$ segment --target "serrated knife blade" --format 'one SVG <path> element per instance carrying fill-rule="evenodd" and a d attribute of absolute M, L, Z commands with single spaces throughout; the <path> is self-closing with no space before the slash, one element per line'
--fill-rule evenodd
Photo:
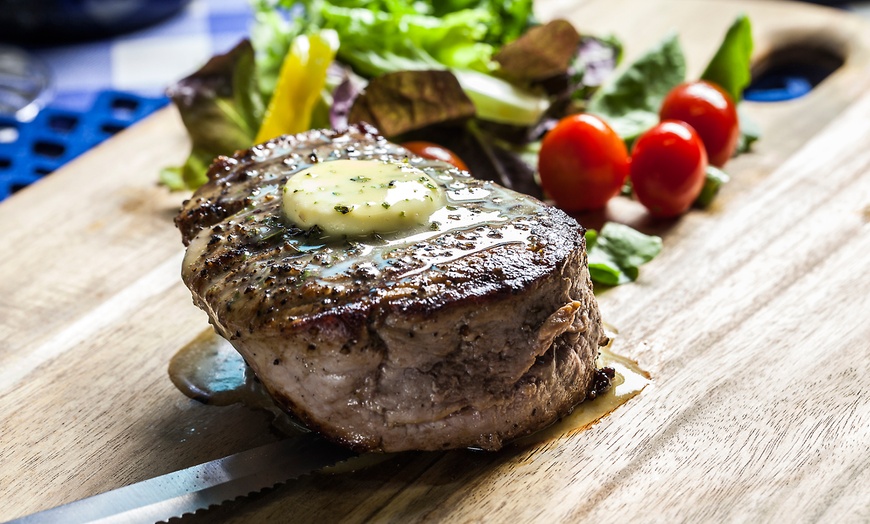
<path fill-rule="evenodd" d="M 353 452 L 332 444 L 312 433 L 266 445 L 153 478 L 13 520 L 7 524 L 64 523 L 152 523 L 166 521 L 269 488 L 355 456 Z"/>

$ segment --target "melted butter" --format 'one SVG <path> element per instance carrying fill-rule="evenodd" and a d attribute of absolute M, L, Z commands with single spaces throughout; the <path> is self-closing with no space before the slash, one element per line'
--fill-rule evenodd
<path fill-rule="evenodd" d="M 291 222 L 305 229 L 317 226 L 327 235 L 363 236 L 375 233 L 391 233 L 429 224 L 430 215 L 446 204 L 443 188 L 425 172 L 409 164 L 389 162 L 340 159 L 315 164 L 298 172 L 287 180 L 283 190 L 283 211 Z"/>
<path fill-rule="evenodd" d="M 451 240 L 460 239 L 457 248 L 443 251 L 433 250 L 429 252 L 415 251 L 413 257 L 416 267 L 395 276 L 400 280 L 414 276 L 436 266 L 484 251 L 499 245 L 525 243 L 532 225 L 524 219 L 514 219 L 506 226 L 510 215 L 524 215 L 529 211 L 523 208 L 525 204 L 502 188 L 486 183 L 481 187 L 468 187 L 463 181 L 455 180 L 448 186 L 446 194 L 447 203 L 430 216 L 431 227 L 421 228 L 401 233 L 384 235 L 377 240 L 366 239 L 355 242 L 354 256 L 338 257 L 330 263 L 310 269 L 309 276 L 325 283 L 332 279 L 344 276 L 353 270 L 365 265 L 376 275 L 392 265 L 392 261 L 402 256 L 405 248 L 440 237 Z M 467 241 L 474 237 L 474 242 L 461 242 L 464 236 Z"/>
<path fill-rule="evenodd" d="M 294 435 L 308 431 L 294 418 L 279 408 L 274 402 L 241 356 L 230 343 L 210 329 L 204 331 L 192 341 L 178 351 L 170 361 L 169 370 L 170 379 L 177 388 L 188 397 L 209 405 L 224 406 L 240 403 L 250 408 L 270 411 L 275 417 L 272 424 L 285 435 Z"/>
<path fill-rule="evenodd" d="M 184 258 L 184 273 L 192 272 L 208 256 L 214 256 L 213 239 L 241 233 L 236 229 L 242 224 L 263 239 L 281 239 L 284 256 L 280 261 L 304 275 L 304 279 L 331 286 L 344 279 L 374 278 L 388 271 L 396 279 L 410 278 L 446 262 L 453 261 L 502 244 L 527 242 L 533 224 L 523 217 L 534 215 L 537 209 L 515 193 L 488 182 L 468 182 L 459 177 L 422 163 L 413 164 L 414 168 L 426 173 L 444 193 L 445 204 L 430 214 L 428 224 L 416 226 L 406 230 L 351 238 L 338 234 L 323 234 L 313 235 L 293 233 L 295 226 L 287 219 L 276 220 L 276 213 L 283 217 L 283 199 L 275 200 L 282 185 L 269 184 L 255 189 L 251 196 L 255 201 L 227 221 L 199 232 L 191 241 Z M 298 164 L 291 171 L 288 183 L 314 166 L 346 162 L 364 163 L 350 160 L 332 160 L 318 164 Z M 478 243 L 465 241 L 472 237 L 494 239 Z M 264 272 L 253 275 L 253 280 L 263 280 L 268 274 Z M 267 213 L 261 213 L 263 205 L 275 209 Z M 252 238 L 251 249 L 257 250 L 257 238 Z M 423 249 L 413 249 L 414 244 L 427 243 Z"/>
<path fill-rule="evenodd" d="M 472 243 L 466 245 L 472 247 L 450 250 L 445 254 L 419 255 L 416 257 L 425 263 L 420 267 L 403 273 L 397 278 L 407 278 L 412 276 L 437 267 L 440 264 L 444 264 L 461 259 L 475 253 L 481 252 L 501 245 L 514 244 L 523 244 L 528 236 L 527 231 L 519 230 L 513 227 L 506 227 L 499 230 L 499 235 L 495 237 L 487 235 L 482 235 Z"/>
<path fill-rule="evenodd" d="M 598 370 L 607 367 L 612 368 L 615 372 L 610 389 L 593 400 L 587 400 L 578 405 L 572 413 L 550 426 L 530 435 L 511 441 L 510 446 L 525 447 L 569 436 L 590 428 L 597 422 L 640 393 L 650 382 L 650 375 L 640 368 L 635 361 L 612 352 L 612 345 L 617 332 L 605 324 L 605 330 L 610 340 L 606 347 L 601 348 L 597 363 Z"/>
<path fill-rule="evenodd" d="M 242 357 L 229 342 L 210 330 L 206 330 L 185 346 L 171 359 L 169 366 L 169 376 L 174 385 L 188 397 L 210 405 L 225 406 L 237 403 L 242 403 L 252 407 L 263 408 L 272 403 L 268 396 Z"/>

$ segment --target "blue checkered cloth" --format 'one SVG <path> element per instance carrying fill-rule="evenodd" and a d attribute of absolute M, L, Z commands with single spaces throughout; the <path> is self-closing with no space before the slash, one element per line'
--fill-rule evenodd
<path fill-rule="evenodd" d="M 253 16 L 247 0 L 193 0 L 181 13 L 157 25 L 107 40 L 34 50 L 30 51 L 48 65 L 52 78 L 52 88 L 43 99 L 46 106 L 31 122 L 20 122 L 11 117 L 0 117 L 0 201 L 17 191 L 39 180 L 90 148 L 166 104 L 165 87 L 194 71 L 213 55 L 226 52 L 249 34 Z"/>
<path fill-rule="evenodd" d="M 247 0 L 193 0 L 181 13 L 157 25 L 108 40 L 40 50 L 34 53 L 48 64 L 53 74 L 54 94 L 49 103 L 52 107 L 78 111 L 88 110 L 100 91 L 110 89 L 148 97 L 161 97 L 166 86 L 194 71 L 213 55 L 227 51 L 249 34 L 253 16 Z"/>

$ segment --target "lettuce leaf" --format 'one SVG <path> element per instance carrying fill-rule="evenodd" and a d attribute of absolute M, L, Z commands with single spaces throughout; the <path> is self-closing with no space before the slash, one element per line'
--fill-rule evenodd
<path fill-rule="evenodd" d="M 357 0 L 301 0 L 306 14 L 289 21 L 275 13 L 283 13 L 286 18 L 290 10 L 277 8 L 275 2 L 261 0 L 256 4 L 259 29 L 255 33 L 259 59 L 265 64 L 260 68 L 263 75 L 276 76 L 275 57 L 283 46 L 285 54 L 292 37 L 279 31 L 310 33 L 323 28 L 335 30 L 341 43 L 337 56 L 340 61 L 351 66 L 355 72 L 369 78 L 400 71 L 448 69 L 455 73 L 463 88 L 475 104 L 479 118 L 521 125 L 534 125 L 549 105 L 546 98 L 490 75 L 498 66 L 492 58 L 498 48 L 521 34 L 529 26 L 532 14 L 530 0 L 517 0 L 508 2 L 459 0 L 445 1 L 379 0 L 368 2 Z M 290 0 L 278 0 L 277 5 L 287 7 L 292 4 Z M 274 86 L 276 80 L 271 78 L 260 83 Z"/>
<path fill-rule="evenodd" d="M 205 173 L 212 160 L 219 155 L 231 154 L 237 150 L 250 147 L 261 119 L 264 106 L 259 90 L 252 79 L 256 78 L 253 47 L 246 39 L 227 53 L 213 57 L 200 69 L 169 88 L 167 93 L 177 107 L 192 142 L 192 153 L 183 166 L 175 168 L 168 168 L 161 173 L 161 181 L 172 189 L 194 189 L 206 181 Z"/>
<path fill-rule="evenodd" d="M 472 8 L 483 9 L 493 14 L 492 23 L 488 24 L 484 42 L 498 46 L 516 39 L 525 32 L 533 22 L 533 0 L 443 0 L 437 1 L 433 0 L 425 2 L 414 2 L 415 7 L 422 5 L 431 7 L 431 14 L 435 16 L 442 16 L 447 13 Z"/>
<path fill-rule="evenodd" d="M 400 70 L 429 69 L 436 65 L 489 72 L 496 66 L 490 59 L 498 47 L 519 36 L 527 27 L 531 18 L 531 2 L 526 0 L 510 2 L 456 0 L 447 2 L 400 0 L 371 1 L 347 0 L 301 0 L 306 14 L 288 21 L 290 7 L 296 3 L 291 0 L 258 0 L 255 6 L 259 37 L 255 39 L 258 50 L 263 49 L 262 60 L 271 61 L 287 47 L 295 34 L 324 28 L 337 30 L 342 43 L 338 58 L 350 65 L 359 73 L 369 77 Z"/>
<path fill-rule="evenodd" d="M 621 61 L 623 49 L 622 43 L 614 36 L 603 37 L 583 36 L 569 70 L 569 94 L 572 99 L 584 101 L 590 98 L 606 81 L 612 74 Z"/>

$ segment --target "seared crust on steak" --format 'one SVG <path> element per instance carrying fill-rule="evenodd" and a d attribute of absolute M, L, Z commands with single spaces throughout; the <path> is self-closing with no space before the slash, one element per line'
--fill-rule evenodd
<path fill-rule="evenodd" d="M 419 158 L 378 136 L 372 128 L 353 126 L 345 132 L 315 131 L 278 138 L 229 158 L 222 157 L 210 168 L 209 181 L 185 204 L 176 221 L 188 248 L 182 274 L 197 304 L 207 312 L 216 330 L 237 348 L 278 403 L 330 439 L 360 450 L 392 451 L 465 447 L 499 449 L 506 440 L 534 432 L 568 413 L 591 390 L 599 344 L 605 340 L 588 273 L 583 229 L 569 216 L 530 197 L 473 178 L 443 162 Z M 446 189 L 449 206 L 436 214 L 437 229 L 350 241 L 299 229 L 281 213 L 281 189 L 288 178 L 311 163 L 343 158 L 407 161 L 426 172 Z"/>

